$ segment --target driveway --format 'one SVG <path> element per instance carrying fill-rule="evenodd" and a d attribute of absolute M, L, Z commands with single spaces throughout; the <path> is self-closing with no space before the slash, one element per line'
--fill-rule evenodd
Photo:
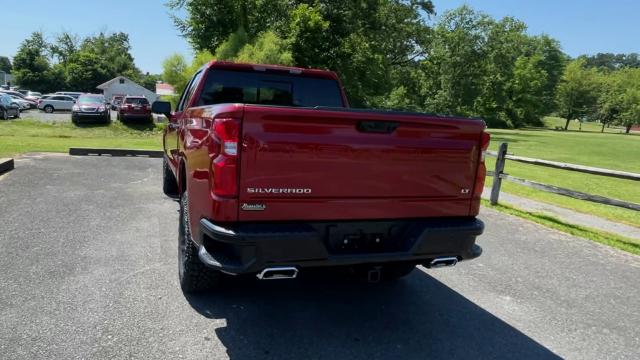
<path fill-rule="evenodd" d="M 314 276 L 288 281 L 260 282 L 246 278 L 224 292 L 185 297 L 177 282 L 177 203 L 161 194 L 161 160 L 141 158 L 79 157 L 33 154 L 17 159 L 15 170 L 0 177 L 0 324 L 0 359 L 72 359 L 77 358 L 206 359 L 467 359 L 486 358 L 509 359 L 554 359 L 560 357 L 579 359 L 637 359 L 640 350 L 640 258 L 483 208 L 481 217 L 486 223 L 486 233 L 479 241 L 485 251 L 481 258 L 446 269 L 417 271 L 395 284 L 376 285 Z"/>

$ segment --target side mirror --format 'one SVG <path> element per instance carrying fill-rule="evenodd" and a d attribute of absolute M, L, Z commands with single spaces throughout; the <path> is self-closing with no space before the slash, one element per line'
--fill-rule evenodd
<path fill-rule="evenodd" d="M 171 118 L 171 105 L 169 102 L 163 101 L 154 101 L 151 108 L 152 112 L 157 114 L 161 114 L 165 116 L 169 119 Z"/>

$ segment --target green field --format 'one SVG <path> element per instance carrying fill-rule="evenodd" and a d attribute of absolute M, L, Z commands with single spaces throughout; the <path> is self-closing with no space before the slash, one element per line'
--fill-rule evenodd
<path fill-rule="evenodd" d="M 596 124 L 582 123 L 582 131 L 571 131 L 577 124 L 572 123 L 568 132 L 543 129 L 511 130 L 489 129 L 492 136 L 490 148 L 495 151 L 501 142 L 509 142 L 509 152 L 517 155 L 576 164 L 640 173 L 640 134 L 621 134 L 619 129 L 607 129 L 606 133 L 600 133 L 600 127 Z M 514 176 L 584 192 L 633 202 L 640 203 L 640 183 L 632 181 L 567 171 L 507 161 L 505 171 Z M 636 226 L 640 226 L 640 214 L 635 211 L 569 198 L 532 189 L 504 181 L 503 191 L 553 204 Z M 562 119 L 548 117 L 545 122 L 552 128 L 558 123 L 564 123 Z M 488 168 L 493 169 L 495 160 L 488 157 Z"/>
<path fill-rule="evenodd" d="M 141 149 L 161 149 L 161 127 L 152 124 L 140 125 L 124 125 L 119 122 L 114 122 L 109 125 L 84 125 L 76 126 L 71 123 L 44 123 L 26 119 L 21 120 L 0 121 L 0 157 L 8 157 L 27 152 L 67 152 L 70 147 L 126 148 Z"/>

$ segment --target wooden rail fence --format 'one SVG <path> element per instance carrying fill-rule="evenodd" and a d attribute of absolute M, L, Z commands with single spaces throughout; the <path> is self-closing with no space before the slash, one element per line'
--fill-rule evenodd
<path fill-rule="evenodd" d="M 510 160 L 537 166 L 549 167 L 564 170 L 610 177 L 630 180 L 635 181 L 640 181 L 640 174 L 572 164 L 531 158 L 512 155 L 507 153 L 508 147 L 508 143 L 501 143 L 497 152 L 487 151 L 487 156 L 492 156 L 497 158 L 494 171 L 488 171 L 487 176 L 493 176 L 493 182 L 490 199 L 491 204 L 494 205 L 498 203 L 502 180 L 506 180 L 543 191 L 583 200 L 639 211 L 640 211 L 640 204 L 605 197 L 586 193 L 537 182 L 530 180 L 518 178 L 505 173 L 504 170 L 506 160 Z"/>

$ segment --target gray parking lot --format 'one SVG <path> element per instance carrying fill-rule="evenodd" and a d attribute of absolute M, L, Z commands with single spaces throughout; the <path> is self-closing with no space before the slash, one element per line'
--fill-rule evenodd
<path fill-rule="evenodd" d="M 71 113 L 67 111 L 60 111 L 52 113 L 46 113 L 43 111 L 36 109 L 32 109 L 30 110 L 24 111 L 21 113 L 21 117 L 43 122 L 71 122 Z"/>
<path fill-rule="evenodd" d="M 485 251 L 481 258 L 446 269 L 417 271 L 399 283 L 371 285 L 357 281 L 317 276 L 302 276 L 297 280 L 264 282 L 245 278 L 221 292 L 193 296 L 183 294 L 177 282 L 177 203 L 161 194 L 160 159 L 93 157 L 33 154 L 16 159 L 16 170 L 0 177 L 0 198 L 4 209 L 0 213 L 0 359 L 136 358 L 158 359 L 391 359 L 462 358 L 547 359 L 563 357 L 577 359 L 637 359 L 640 349 L 640 258 L 483 208 L 486 233 L 479 240 Z"/>

